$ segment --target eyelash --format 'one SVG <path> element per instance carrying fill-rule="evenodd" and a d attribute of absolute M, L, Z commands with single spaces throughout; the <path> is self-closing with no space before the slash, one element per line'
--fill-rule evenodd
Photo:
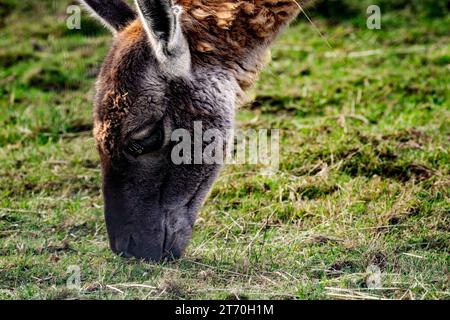
<path fill-rule="evenodd" d="M 162 128 L 158 128 L 150 135 L 144 139 L 137 141 L 132 141 L 128 144 L 127 148 L 127 152 L 133 156 L 136 157 L 140 156 L 149 152 L 157 150 L 161 148 L 163 144 L 163 140 L 164 136 Z"/>
<path fill-rule="evenodd" d="M 136 142 L 133 141 L 128 147 L 128 152 L 134 155 L 134 154 L 138 155 L 142 155 L 144 148 Z"/>

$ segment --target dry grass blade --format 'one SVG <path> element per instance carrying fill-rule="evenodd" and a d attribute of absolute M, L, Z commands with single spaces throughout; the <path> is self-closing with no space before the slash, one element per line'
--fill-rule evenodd
<path fill-rule="evenodd" d="M 326 43 L 329 47 L 329 48 L 333 48 L 333 47 L 326 37 L 324 35 L 312 20 L 301 5 L 295 0 L 291 0 L 296 3 L 296 4 L 307 19 L 314 29 L 319 35 Z"/>
<path fill-rule="evenodd" d="M 111 285 L 106 285 L 105 287 L 111 290 L 121 294 L 125 294 L 123 291 Z"/>

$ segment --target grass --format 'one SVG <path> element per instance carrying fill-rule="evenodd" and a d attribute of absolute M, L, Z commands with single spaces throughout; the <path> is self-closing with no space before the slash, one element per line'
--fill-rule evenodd
<path fill-rule="evenodd" d="M 257 167 L 226 166 L 199 217 L 192 242 L 182 260 L 155 265 L 114 256 L 109 250 L 103 217 L 99 162 L 91 132 L 91 102 L 96 72 L 110 42 L 110 35 L 97 24 L 84 17 L 81 30 L 67 30 L 65 23 L 65 5 L 45 0 L 40 6 L 9 0 L 0 9 L 0 228 L 0 299 L 212 299 L 254 298 L 295 299 L 449 299 L 450 205 L 450 131 L 449 86 L 450 58 L 449 15 L 436 18 L 417 17 L 406 11 L 384 13 L 382 30 L 367 30 L 363 16 L 332 25 L 321 19 L 314 19 L 331 44 L 331 49 L 303 18 L 282 36 L 272 50 L 272 59 L 252 93 L 256 100 L 240 110 L 237 117 L 240 128 L 280 128 L 282 132 L 280 172 L 274 176 L 261 176 Z M 70 266 L 80 266 L 82 287 L 78 290 L 66 288 Z M 370 289 L 368 281 L 374 266 L 380 268 L 382 288 Z"/>

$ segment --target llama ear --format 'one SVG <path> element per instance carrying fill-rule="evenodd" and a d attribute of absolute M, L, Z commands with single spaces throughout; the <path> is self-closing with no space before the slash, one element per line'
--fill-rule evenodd
<path fill-rule="evenodd" d="M 188 44 L 183 34 L 181 26 L 181 17 L 183 10 L 182 6 L 174 5 L 172 0 L 135 0 L 138 10 L 139 15 L 141 19 L 148 37 L 151 46 L 157 59 L 165 71 L 178 76 L 188 75 L 191 63 L 189 48 Z"/>
<path fill-rule="evenodd" d="M 122 0 L 79 0 L 82 4 L 109 28 L 113 32 L 119 31 L 124 28 L 130 23 L 136 19 L 137 17 L 136 13 L 127 3 Z"/>

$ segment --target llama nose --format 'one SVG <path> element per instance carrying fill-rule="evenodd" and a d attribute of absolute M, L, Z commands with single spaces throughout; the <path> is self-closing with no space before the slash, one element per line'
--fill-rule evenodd
<path fill-rule="evenodd" d="M 137 234 L 131 234 L 125 246 L 123 246 L 124 250 L 122 250 L 124 257 L 128 258 L 133 257 L 137 259 L 140 259 L 153 262 L 159 262 L 164 259 L 163 248 L 164 243 L 160 241 L 156 241 L 160 239 L 153 239 L 153 241 L 148 237 Z"/>

